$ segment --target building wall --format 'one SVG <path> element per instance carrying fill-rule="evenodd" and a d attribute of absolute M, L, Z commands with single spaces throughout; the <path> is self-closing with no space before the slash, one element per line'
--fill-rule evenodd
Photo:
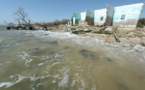
<path fill-rule="evenodd" d="M 95 26 L 99 25 L 97 26 L 103 25 L 103 24 L 107 26 L 111 26 L 114 25 L 112 26 L 128 27 L 134 27 L 132 28 L 136 27 L 139 18 L 144 5 L 144 3 L 140 3 L 138 4 L 127 5 L 116 7 L 114 7 L 110 5 L 109 6 L 108 4 L 106 9 L 94 10 L 96 11 L 92 10 L 87 10 L 86 12 L 78 13 L 74 13 L 72 17 L 72 21 L 71 19 L 73 25 L 78 25 L 78 24 L 80 20 L 80 25 L 84 25 L 83 23 L 90 25 L 95 25 Z"/>
<path fill-rule="evenodd" d="M 73 13 L 72 18 L 72 25 L 78 25 L 78 21 L 81 20 L 81 14 L 79 13 Z"/>
<path fill-rule="evenodd" d="M 105 26 L 112 26 L 113 22 L 114 11 L 114 7 L 108 4 L 107 5 L 107 13 L 106 11 L 107 15 L 105 23 Z"/>
<path fill-rule="evenodd" d="M 79 13 L 73 13 L 73 16 L 71 17 L 75 17 L 76 20 L 81 20 L 81 14 Z"/>
<path fill-rule="evenodd" d="M 88 24 L 89 25 L 94 25 L 94 11 L 92 10 L 87 10 L 86 13 L 86 21 Z"/>
<path fill-rule="evenodd" d="M 95 10 L 94 13 L 94 23 L 95 27 L 97 25 L 103 25 L 105 23 L 106 19 L 106 11 L 108 10 L 104 9 L 99 9 L 101 10 Z M 101 17 L 103 17 L 103 20 L 101 20 Z"/>
<path fill-rule="evenodd" d="M 136 27 L 138 20 L 140 16 L 141 11 L 143 7 L 143 3 L 141 3 L 137 4 L 127 5 L 123 6 L 115 7 L 114 11 L 113 24 L 114 26 L 118 25 L 116 26 L 125 27 Z"/>
<path fill-rule="evenodd" d="M 84 20 L 85 22 L 86 18 L 86 12 L 83 12 L 79 14 L 81 15 L 81 20 Z"/>

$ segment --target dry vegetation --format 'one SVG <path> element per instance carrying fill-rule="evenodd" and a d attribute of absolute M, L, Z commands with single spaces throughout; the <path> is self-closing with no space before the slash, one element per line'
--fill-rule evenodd
<path fill-rule="evenodd" d="M 145 25 L 145 18 L 140 18 L 142 19 L 139 19 L 137 26 L 140 27 L 142 27 L 142 29 Z"/>

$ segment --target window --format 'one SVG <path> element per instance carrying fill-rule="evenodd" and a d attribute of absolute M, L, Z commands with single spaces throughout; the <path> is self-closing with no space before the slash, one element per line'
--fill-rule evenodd
<path fill-rule="evenodd" d="M 102 17 L 104 16 L 100 17 L 100 21 L 102 21 L 104 17 Z"/>
<path fill-rule="evenodd" d="M 121 20 L 124 20 L 125 19 L 125 15 L 121 15 Z"/>

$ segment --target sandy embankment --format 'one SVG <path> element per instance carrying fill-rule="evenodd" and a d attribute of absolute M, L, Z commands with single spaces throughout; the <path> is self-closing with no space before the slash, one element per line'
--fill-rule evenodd
<path fill-rule="evenodd" d="M 119 29 L 118 29 L 117 33 L 119 37 L 119 39 L 121 42 L 119 43 L 126 44 L 134 45 L 141 44 L 139 45 L 145 44 L 145 29 L 134 29 L 136 30 L 132 29 L 134 30 L 129 29 L 125 29 L 121 28 Z M 88 36 L 98 38 L 100 40 L 104 41 L 104 42 L 112 44 L 116 43 L 114 36 L 112 34 L 110 35 L 106 34 L 102 34 L 90 33 L 87 33 L 83 34 L 79 34 L 79 36 Z"/>
<path fill-rule="evenodd" d="M 120 43 L 123 44 L 136 45 L 140 45 L 145 46 L 145 29 L 135 28 L 137 29 L 127 28 L 118 28 L 117 33 L 117 34 L 119 37 Z M 67 32 L 71 35 L 74 35 L 84 37 L 92 37 L 97 39 L 105 43 L 111 44 L 115 44 L 116 42 L 116 41 L 113 34 L 99 34 L 91 32 L 90 33 L 80 34 L 71 34 L 71 31 Z M 62 33 L 66 33 L 66 30 L 62 29 L 61 30 L 57 29 L 55 30 L 53 30 L 47 31 L 51 33 L 52 32 L 60 34 L 60 33 L 64 34 Z M 95 29 L 98 30 L 96 29 L 98 28 L 90 27 L 87 29 L 95 31 Z M 69 38 L 69 35 L 68 36 Z"/>

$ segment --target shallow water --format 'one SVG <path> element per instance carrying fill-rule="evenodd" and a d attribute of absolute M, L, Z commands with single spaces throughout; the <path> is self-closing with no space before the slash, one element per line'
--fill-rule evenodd
<path fill-rule="evenodd" d="M 83 38 L 85 37 L 80 37 L 66 33 L 61 33 L 38 31 L 0 31 L 0 90 L 145 90 L 145 48 L 138 45 L 134 46 L 118 44 L 112 45 L 107 44 L 94 38 L 89 37 Z"/>

